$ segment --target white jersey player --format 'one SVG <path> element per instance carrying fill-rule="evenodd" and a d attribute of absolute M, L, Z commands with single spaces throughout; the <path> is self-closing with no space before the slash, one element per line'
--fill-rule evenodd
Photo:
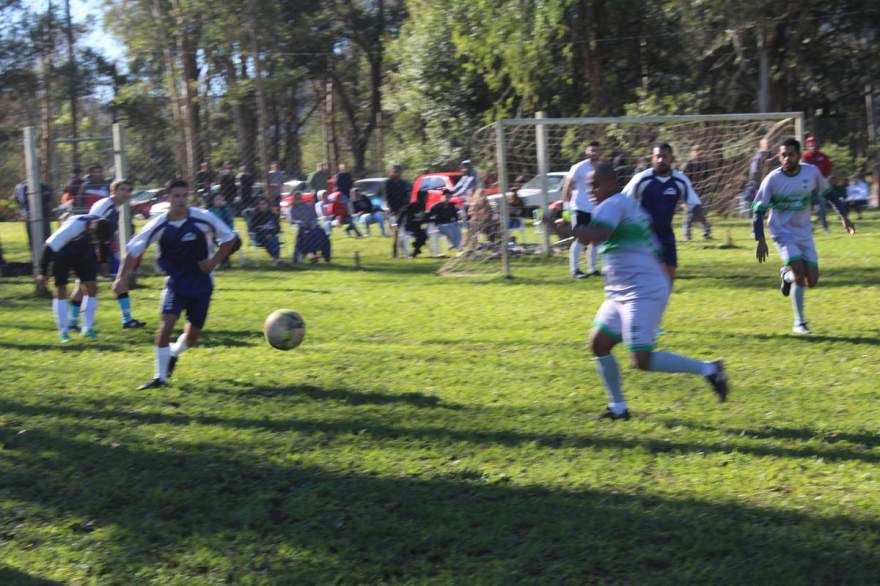
<path fill-rule="evenodd" d="M 589 224 L 593 207 L 587 182 L 587 178 L 593 167 L 600 159 L 600 144 L 594 141 L 589 144 L 585 151 L 586 159 L 577 163 L 570 168 L 563 187 L 563 201 L 570 213 L 572 226 Z M 569 253 L 570 273 L 573 278 L 580 279 L 599 274 L 596 269 L 597 251 L 594 245 L 589 245 L 589 261 L 587 273 L 580 270 L 580 259 L 585 247 L 576 238 L 571 244 Z"/>
<path fill-rule="evenodd" d="M 575 226 L 570 233 L 584 243 L 591 242 L 599 244 L 605 280 L 605 301 L 595 316 L 591 338 L 591 347 L 596 360 L 597 370 L 609 396 L 608 408 L 598 418 L 629 419 L 629 412 L 622 392 L 620 370 L 610 350 L 621 341 L 627 346 L 634 366 L 642 370 L 666 372 L 687 372 L 703 376 L 709 382 L 720 401 L 725 401 L 728 393 L 727 379 L 722 361 L 704 362 L 673 353 L 654 351 L 656 331 L 669 298 L 671 283 L 659 258 L 660 246 L 653 232 L 650 218 L 637 201 L 617 191 L 617 178 L 613 166 L 600 162 L 588 178 L 595 207 L 590 224 Z"/>
<path fill-rule="evenodd" d="M 792 293 L 792 304 L 794 315 L 793 332 L 797 334 L 810 334 L 804 311 L 804 299 L 805 287 L 816 287 L 819 278 L 818 257 L 812 235 L 811 216 L 811 201 L 817 196 L 829 200 L 841 217 L 844 226 L 850 235 L 855 234 L 855 228 L 847 216 L 844 205 L 837 199 L 827 181 L 816 166 L 800 162 L 801 151 L 799 141 L 789 138 L 779 147 L 779 158 L 781 166 L 768 174 L 761 183 L 753 204 L 754 217 L 753 228 L 757 243 L 756 256 L 759 262 L 765 262 L 768 252 L 763 226 L 765 213 L 769 211 L 768 227 L 784 264 L 780 271 L 782 295 L 787 296 Z"/>

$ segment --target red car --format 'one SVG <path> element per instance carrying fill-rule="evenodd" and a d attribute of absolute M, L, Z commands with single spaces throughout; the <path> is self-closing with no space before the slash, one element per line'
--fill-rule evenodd
<path fill-rule="evenodd" d="M 463 173 L 457 171 L 455 172 L 437 172 L 425 174 L 418 177 L 413 184 L 411 194 L 411 201 L 416 201 L 418 192 L 422 190 L 428 190 L 428 197 L 426 203 L 426 209 L 430 210 L 431 207 L 443 199 L 443 190 L 454 190 L 456 185 L 463 175 Z M 449 199 L 453 204 L 460 208 L 463 203 L 463 198 L 456 196 Z M 484 189 L 487 195 L 497 194 L 498 190 L 497 186 L 491 186 Z"/>

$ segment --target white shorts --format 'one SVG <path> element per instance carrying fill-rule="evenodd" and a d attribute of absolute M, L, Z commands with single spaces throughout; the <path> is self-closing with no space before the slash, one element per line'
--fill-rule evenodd
<path fill-rule="evenodd" d="M 818 266 L 818 257 L 814 242 L 811 238 L 802 238 L 796 239 L 792 238 L 778 239 L 774 238 L 774 241 L 777 246 L 780 255 L 785 265 L 789 265 L 795 261 L 802 261 L 807 264 L 816 267 Z"/>
<path fill-rule="evenodd" d="M 597 329 L 618 341 L 622 340 L 630 352 L 651 352 L 654 348 L 657 328 L 660 322 L 668 300 L 667 296 L 625 301 L 618 301 L 607 299 L 600 307 L 593 321 L 593 328 Z"/>

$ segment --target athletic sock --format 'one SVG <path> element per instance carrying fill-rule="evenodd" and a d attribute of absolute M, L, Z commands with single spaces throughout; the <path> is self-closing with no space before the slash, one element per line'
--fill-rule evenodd
<path fill-rule="evenodd" d="M 76 326 L 79 318 L 81 307 L 82 301 L 71 300 L 70 304 L 69 325 Z"/>
<path fill-rule="evenodd" d="M 170 349 L 168 346 L 162 347 L 155 346 L 155 377 L 163 381 L 167 380 L 168 366 L 170 358 Z"/>
<path fill-rule="evenodd" d="M 695 374 L 702 376 L 708 376 L 717 372 L 717 368 L 713 363 L 695 360 L 678 354 L 667 352 L 652 352 L 650 360 L 650 366 L 649 370 L 660 372 L 683 372 Z"/>
<path fill-rule="evenodd" d="M 68 333 L 67 306 L 67 299 L 53 299 L 52 305 L 57 327 L 60 335 L 64 335 Z"/>
<path fill-rule="evenodd" d="M 596 367 L 600 378 L 606 389 L 609 399 L 609 408 L 616 414 L 620 414 L 626 410 L 626 403 L 622 392 L 620 371 L 617 363 L 613 355 L 609 354 L 608 355 L 595 358 Z"/>
<path fill-rule="evenodd" d="M 589 265 L 588 269 L 590 273 L 596 272 L 597 256 L 597 246 L 594 244 L 589 244 Z"/>
<path fill-rule="evenodd" d="M 117 296 L 117 300 L 122 316 L 122 323 L 124 324 L 132 320 L 131 309 L 131 302 L 128 293 L 124 293 Z"/>
<path fill-rule="evenodd" d="M 576 274 L 580 269 L 580 258 L 583 251 L 583 246 L 577 239 L 571 244 L 569 253 L 570 271 L 572 275 Z"/>
<path fill-rule="evenodd" d="M 97 305 L 97 297 L 88 296 L 84 296 L 82 300 L 85 314 L 83 320 L 83 330 L 88 331 L 92 330 L 94 326 L 95 317 Z"/>
<path fill-rule="evenodd" d="M 186 334 L 182 333 L 175 342 L 170 345 L 170 355 L 176 357 L 180 356 L 183 353 L 189 348 L 186 342 Z"/>
<path fill-rule="evenodd" d="M 804 310 L 805 292 L 805 288 L 794 284 L 792 287 L 792 293 L 791 297 L 792 301 L 792 306 L 794 314 L 795 325 L 805 323 Z"/>

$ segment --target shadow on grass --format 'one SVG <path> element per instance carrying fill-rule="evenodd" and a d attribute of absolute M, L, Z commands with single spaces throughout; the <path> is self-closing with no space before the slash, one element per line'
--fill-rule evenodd
<path fill-rule="evenodd" d="M 419 393 L 406 393 L 396 394 L 371 391 L 359 391 L 337 388 L 326 388 L 304 385 L 286 387 L 254 386 L 249 384 L 241 386 L 243 395 L 266 397 L 268 398 L 277 397 L 306 398 L 317 401 L 333 401 L 340 402 L 350 405 L 377 405 L 404 404 L 416 407 L 427 408 L 462 409 L 461 405 L 445 403 L 438 397 Z M 235 385 L 235 381 L 219 381 L 221 385 Z"/>
<path fill-rule="evenodd" d="M 7 586 L 63 586 L 63 582 L 36 577 L 7 566 L 0 566 L 0 584 Z"/>
<path fill-rule="evenodd" d="M 822 342 L 845 343 L 863 345 L 880 345 L 880 338 L 876 337 L 854 336 L 840 336 L 816 334 L 804 335 L 796 335 L 792 333 L 760 333 L 738 332 L 725 332 L 718 330 L 685 330 L 675 329 L 675 333 L 683 333 L 716 338 L 720 337 L 733 338 L 741 342 L 743 338 L 751 338 L 759 340 L 783 340 L 809 344 Z"/>
<path fill-rule="evenodd" d="M 756 429 L 733 427 L 714 427 L 677 419 L 664 419 L 662 423 L 668 427 L 685 427 L 696 430 L 722 433 L 753 438 L 805 441 L 811 441 L 815 440 L 825 444 L 844 443 L 858 444 L 867 449 L 872 449 L 880 446 L 880 435 L 868 432 L 860 433 L 839 432 L 832 430 L 815 430 L 807 428 L 788 428 L 775 426 Z"/>
<path fill-rule="evenodd" d="M 137 575 L 143 582 L 170 574 L 193 577 L 221 571 L 228 583 L 270 579 L 279 583 L 375 582 L 592 583 L 738 583 L 743 584 L 872 583 L 880 573 L 880 559 L 873 546 L 880 532 L 877 522 L 760 508 L 742 504 L 661 497 L 644 492 L 631 494 L 514 485 L 506 478 L 492 478 L 475 468 L 452 473 L 387 477 L 326 469 L 311 465 L 282 465 L 236 453 L 231 445 L 165 445 L 161 452 L 134 446 L 110 446 L 72 439 L 76 434 L 0 429 L 0 439 L 16 458 L 0 481 L 0 489 L 9 497 L 41 506 L 41 523 L 55 523 L 54 542 L 82 540 L 68 518 L 90 519 L 90 526 L 109 535 L 100 549 L 90 549 L 92 570 L 111 582 L 124 582 Z"/>
<path fill-rule="evenodd" d="M 131 349 L 131 344 L 121 341 L 118 343 L 105 343 L 86 340 L 73 336 L 71 342 L 62 345 L 57 340 L 57 333 L 53 332 L 47 332 L 47 338 L 50 337 L 56 341 L 44 343 L 28 343 L 8 342 L 0 341 L 0 349 L 6 349 L 24 351 L 59 351 L 67 353 L 74 352 L 78 353 L 88 350 L 97 350 L 107 352 L 119 352 L 126 351 Z"/>

